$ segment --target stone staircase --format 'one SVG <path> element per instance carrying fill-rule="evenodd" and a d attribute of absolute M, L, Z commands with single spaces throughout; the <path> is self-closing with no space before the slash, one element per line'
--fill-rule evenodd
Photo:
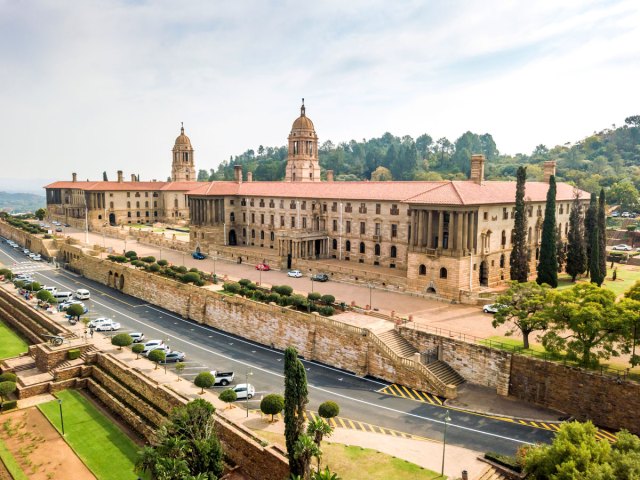
<path fill-rule="evenodd" d="M 448 385 L 459 385 L 465 382 L 465 379 L 455 370 L 448 364 L 440 360 L 438 360 L 429 364 L 425 366 L 438 378 L 444 383 Z"/>
<path fill-rule="evenodd" d="M 399 356 L 405 358 L 411 358 L 418 351 L 394 329 L 391 329 L 387 331 L 378 334 L 378 338 L 384 342 L 387 346 Z"/>
<path fill-rule="evenodd" d="M 506 476 L 492 466 L 488 466 L 480 475 L 476 480 L 508 480 L 509 477 Z"/>

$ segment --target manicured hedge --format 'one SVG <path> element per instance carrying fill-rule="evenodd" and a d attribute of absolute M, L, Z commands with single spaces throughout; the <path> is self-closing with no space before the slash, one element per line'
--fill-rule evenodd
<path fill-rule="evenodd" d="M 80 357 L 81 355 L 81 353 L 79 349 L 72 349 L 67 352 L 68 359 L 70 360 L 74 360 Z"/>

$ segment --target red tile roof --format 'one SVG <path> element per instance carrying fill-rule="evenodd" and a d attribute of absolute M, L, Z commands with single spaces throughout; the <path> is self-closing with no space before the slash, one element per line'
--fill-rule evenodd
<path fill-rule="evenodd" d="M 66 189 L 79 189 L 89 191 L 187 191 L 202 184 L 195 182 L 152 182 L 154 181 L 140 182 L 94 181 L 58 181 L 45 186 L 44 188 L 49 189 L 63 188 Z"/>

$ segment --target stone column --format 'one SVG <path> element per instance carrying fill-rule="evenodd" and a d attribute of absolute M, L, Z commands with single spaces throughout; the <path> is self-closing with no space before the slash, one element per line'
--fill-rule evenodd
<path fill-rule="evenodd" d="M 456 231 L 455 248 L 458 252 L 462 250 L 462 212 L 456 212 Z"/>
<path fill-rule="evenodd" d="M 427 217 L 426 226 L 426 247 L 428 248 L 432 248 L 433 243 L 432 239 L 433 235 L 432 229 L 433 231 L 433 211 L 429 209 L 426 213 L 426 219 Z"/>
<path fill-rule="evenodd" d="M 412 212 L 412 245 L 416 246 L 420 246 L 420 236 L 418 231 L 420 223 L 420 216 L 422 212 L 414 209 Z"/>
<path fill-rule="evenodd" d="M 462 229 L 461 246 L 461 250 L 466 250 L 468 249 L 467 245 L 468 237 L 468 212 L 463 212 L 462 215 Z"/>
<path fill-rule="evenodd" d="M 477 246 L 478 224 L 478 219 L 479 211 L 478 213 L 477 211 L 473 213 L 473 221 L 472 236 L 473 234 L 472 243 L 472 247 L 476 254 L 477 252 Z"/>
<path fill-rule="evenodd" d="M 441 210 L 438 213 L 438 241 L 436 245 L 436 248 L 443 248 L 443 238 L 444 216 L 444 212 L 445 211 Z"/>

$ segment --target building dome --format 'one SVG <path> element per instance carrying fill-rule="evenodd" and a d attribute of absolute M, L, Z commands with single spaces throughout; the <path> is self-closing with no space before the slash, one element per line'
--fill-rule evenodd
<path fill-rule="evenodd" d="M 301 112 L 300 116 L 294 121 L 292 127 L 292 131 L 299 130 L 307 130 L 314 131 L 314 125 L 312 121 L 306 116 L 305 112 L 304 99 L 301 108 Z"/>
<path fill-rule="evenodd" d="M 185 135 L 184 131 L 184 127 L 182 125 L 181 130 L 181 134 L 176 138 L 175 142 L 175 146 L 186 146 L 190 148 L 191 148 L 191 143 L 189 137 Z"/>

